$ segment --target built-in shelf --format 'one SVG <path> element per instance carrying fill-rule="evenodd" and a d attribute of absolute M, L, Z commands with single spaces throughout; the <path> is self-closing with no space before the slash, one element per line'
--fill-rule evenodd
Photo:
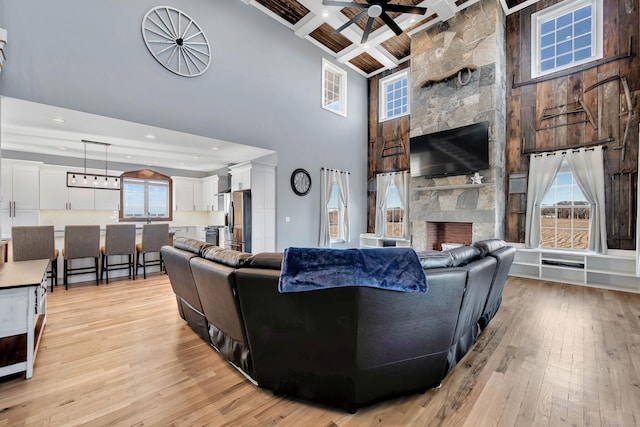
<path fill-rule="evenodd" d="M 485 184 L 460 184 L 458 185 L 447 185 L 437 186 L 425 187 L 415 188 L 414 191 L 428 191 L 445 190 L 462 189 L 477 188 L 481 188 L 485 186 Z"/>
<path fill-rule="evenodd" d="M 583 251 L 570 251 L 535 249 L 524 249 L 521 244 L 512 244 L 516 249 L 515 258 L 509 274 L 513 276 L 522 277 L 603 288 L 636 292 L 640 292 L 640 278 L 636 273 L 636 262 L 635 251 L 612 250 L 606 255 Z"/>
<path fill-rule="evenodd" d="M 398 238 L 390 237 L 379 237 L 374 234 L 370 233 L 364 233 L 360 235 L 360 247 L 363 248 L 386 247 L 411 247 L 411 241 L 407 239 Z"/>

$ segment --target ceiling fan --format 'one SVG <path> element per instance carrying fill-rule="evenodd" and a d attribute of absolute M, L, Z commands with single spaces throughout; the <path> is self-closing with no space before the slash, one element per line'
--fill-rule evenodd
<path fill-rule="evenodd" d="M 427 8 L 398 4 L 389 4 L 389 0 L 366 0 L 366 3 L 327 0 L 323 0 L 323 5 L 330 6 L 335 6 L 364 9 L 359 13 L 343 25 L 332 32 L 338 34 L 352 24 L 366 15 L 368 18 L 364 30 L 361 43 L 365 43 L 370 33 L 372 25 L 375 19 L 379 17 L 394 31 L 396 35 L 400 35 L 403 31 L 386 12 L 394 12 L 418 14 L 426 14 Z"/>

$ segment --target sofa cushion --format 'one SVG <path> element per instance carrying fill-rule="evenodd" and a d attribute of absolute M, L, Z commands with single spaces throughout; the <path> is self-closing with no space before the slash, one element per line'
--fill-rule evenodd
<path fill-rule="evenodd" d="M 425 251 L 423 252 L 418 252 L 419 261 L 423 269 L 443 268 L 452 266 L 453 260 L 451 256 L 447 251 L 443 252 L 439 251 Z"/>
<path fill-rule="evenodd" d="M 481 258 L 481 251 L 479 248 L 472 246 L 461 246 L 449 250 L 444 252 L 448 252 L 452 259 L 452 265 L 450 266 L 456 267 L 463 266 L 471 262 Z"/>
<path fill-rule="evenodd" d="M 201 256 L 203 250 L 207 248 L 212 246 L 211 244 L 195 239 L 184 237 L 175 237 L 173 240 L 173 246 L 178 249 L 184 250 Z"/>
<path fill-rule="evenodd" d="M 253 268 L 275 269 L 277 270 L 281 269 L 283 258 L 283 252 L 264 252 L 252 256 L 246 260 L 242 267 Z"/>
<path fill-rule="evenodd" d="M 201 254 L 202 257 L 208 260 L 220 263 L 230 267 L 237 268 L 242 266 L 247 259 L 251 257 L 251 254 L 232 250 L 225 249 L 215 246 L 211 246 L 204 249 Z"/>
<path fill-rule="evenodd" d="M 506 242 L 501 239 L 488 239 L 476 242 L 473 245 L 481 250 L 481 256 L 484 257 L 493 252 L 499 249 L 506 247 Z"/>

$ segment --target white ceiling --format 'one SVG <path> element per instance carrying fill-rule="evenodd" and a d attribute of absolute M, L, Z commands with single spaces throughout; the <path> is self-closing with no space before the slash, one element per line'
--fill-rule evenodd
<path fill-rule="evenodd" d="M 229 165 L 255 159 L 273 153 L 273 151 L 165 129 L 12 98 L 2 97 L 1 118 L 1 149 L 22 152 L 78 158 L 83 159 L 85 145 L 82 140 L 96 141 L 111 144 L 106 151 L 109 164 L 115 162 L 203 172 L 211 172 L 224 168 Z M 86 158 L 105 162 L 105 146 L 86 143 Z M 63 123 L 53 120 L 57 118 L 64 119 Z M 146 137 L 151 134 L 154 138 Z"/>

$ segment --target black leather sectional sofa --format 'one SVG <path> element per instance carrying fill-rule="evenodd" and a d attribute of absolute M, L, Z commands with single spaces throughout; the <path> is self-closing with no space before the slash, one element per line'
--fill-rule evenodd
<path fill-rule="evenodd" d="M 473 346 L 482 330 L 496 314 L 501 302 L 501 294 L 516 250 L 495 238 L 443 252 L 418 253 L 430 289 L 425 293 L 409 293 L 365 287 L 342 287 L 295 293 L 279 293 L 278 288 L 282 253 L 263 253 L 254 255 L 222 249 L 193 239 L 175 238 L 173 246 L 162 247 L 162 254 L 177 301 L 179 313 L 196 332 L 259 386 L 279 393 L 354 411 L 360 407 L 385 399 L 437 387 L 453 367 Z"/>

